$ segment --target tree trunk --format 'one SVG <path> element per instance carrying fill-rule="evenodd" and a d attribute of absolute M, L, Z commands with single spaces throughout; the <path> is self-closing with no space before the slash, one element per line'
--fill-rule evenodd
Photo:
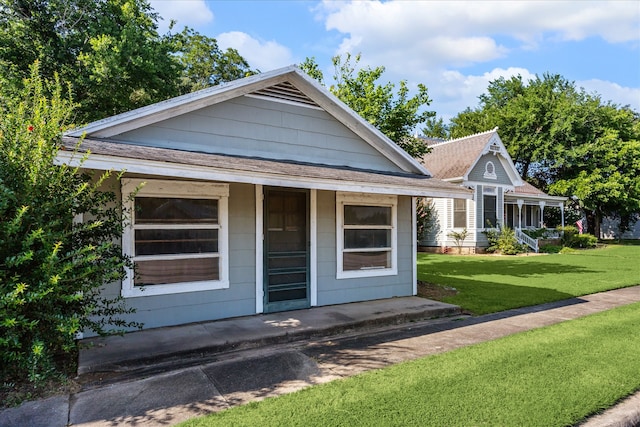
<path fill-rule="evenodd" d="M 587 223 L 586 232 L 595 236 L 597 216 L 595 211 L 585 209 L 584 211 L 586 216 Z M 599 224 L 598 227 L 599 229 Z"/>

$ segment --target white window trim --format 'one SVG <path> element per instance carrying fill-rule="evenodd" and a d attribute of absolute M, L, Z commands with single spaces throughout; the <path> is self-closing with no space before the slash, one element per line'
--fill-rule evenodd
<path fill-rule="evenodd" d="M 123 280 L 121 293 L 122 297 L 137 297 L 225 289 L 229 287 L 228 210 L 229 185 L 225 184 L 184 181 L 129 179 L 122 179 L 122 193 L 123 207 L 129 212 L 130 218 L 123 231 L 122 244 L 123 253 L 135 260 L 169 259 L 164 255 L 159 257 L 154 255 L 135 257 L 134 244 L 134 228 L 149 228 L 151 226 L 141 225 L 134 227 L 135 219 L 134 200 L 130 196 L 140 187 L 136 196 L 190 198 L 205 198 L 218 200 L 218 216 L 219 223 L 208 227 L 218 229 L 219 237 L 218 255 L 183 254 L 172 256 L 172 259 L 191 259 L 201 257 L 219 258 L 220 275 L 218 280 L 187 282 L 139 287 L 134 286 L 134 276 L 132 268 L 127 268 L 125 280 Z M 180 225 L 165 226 L 161 225 L 155 225 L 151 228 L 181 228 Z"/>
<path fill-rule="evenodd" d="M 336 260 L 337 264 L 336 279 L 343 279 L 397 275 L 397 207 L 398 201 L 396 195 L 383 195 L 365 194 L 342 192 L 336 192 Z M 391 267 L 360 270 L 354 270 L 344 271 L 343 266 L 344 238 L 344 205 L 358 205 L 381 206 L 391 207 Z"/>
<path fill-rule="evenodd" d="M 500 219 L 498 216 L 498 196 L 497 187 L 486 187 L 486 185 L 483 189 L 482 200 L 482 220 L 483 218 L 482 226 L 483 224 L 482 230 L 490 230 L 500 228 Z M 494 228 L 487 228 L 486 225 L 486 216 L 485 218 L 486 212 L 484 202 L 484 196 L 490 196 L 495 197 L 496 225 Z"/>
<path fill-rule="evenodd" d="M 461 230 L 470 228 L 469 227 L 469 205 L 468 200 L 464 199 L 451 199 L 452 201 L 452 225 L 453 225 L 452 229 L 456 229 Z M 465 215 L 465 225 L 462 227 L 456 227 L 455 224 L 455 216 L 456 212 L 455 205 L 455 200 L 463 200 L 465 205 L 465 211 L 464 209 Z"/>

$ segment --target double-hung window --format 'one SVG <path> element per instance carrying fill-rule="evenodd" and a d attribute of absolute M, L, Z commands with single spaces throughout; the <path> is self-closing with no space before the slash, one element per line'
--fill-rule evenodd
<path fill-rule="evenodd" d="M 454 228 L 467 228 L 467 201 L 464 199 L 453 199 L 453 209 L 454 213 L 453 224 Z"/>
<path fill-rule="evenodd" d="M 133 259 L 135 271 L 129 271 L 122 288 L 122 294 L 127 297 L 176 293 L 228 288 L 228 235 L 227 228 L 228 185 L 222 184 L 181 181 L 153 180 L 123 180 L 123 198 L 130 213 L 130 224 L 123 233 L 123 251 Z"/>
<path fill-rule="evenodd" d="M 337 254 L 337 278 L 371 277 L 397 274 L 397 197 L 382 195 L 362 195 L 347 193 L 337 193 L 336 200 L 337 210 L 336 214 Z"/>

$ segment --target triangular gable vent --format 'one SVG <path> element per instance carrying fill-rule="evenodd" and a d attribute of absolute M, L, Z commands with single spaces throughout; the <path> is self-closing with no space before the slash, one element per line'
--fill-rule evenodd
<path fill-rule="evenodd" d="M 283 82 L 276 85 L 265 88 L 251 93 L 250 96 L 257 96 L 281 100 L 313 107 L 319 108 L 321 107 L 289 82 Z"/>

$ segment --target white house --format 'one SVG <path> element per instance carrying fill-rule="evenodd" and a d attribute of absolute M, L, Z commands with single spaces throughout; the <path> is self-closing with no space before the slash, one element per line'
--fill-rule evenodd
<path fill-rule="evenodd" d="M 545 208 L 559 208 L 562 226 L 564 223 L 564 197 L 550 196 L 523 180 L 516 169 L 512 160 L 499 136 L 496 129 L 462 138 L 445 141 L 437 141 L 430 145 L 432 151 L 423 157 L 422 162 L 434 177 L 473 190 L 473 199 L 442 198 L 430 200 L 437 214 L 433 229 L 420 244 L 427 247 L 446 248 L 454 246 L 455 242 L 449 235 L 452 231 L 459 232 L 467 228 L 469 234 L 463 243 L 464 248 L 485 248 L 488 244 L 484 231 L 505 225 L 516 230 L 519 240 L 537 249 L 537 242 L 531 241 L 521 230 L 528 228 L 541 228 L 545 226 L 543 218 Z"/>

